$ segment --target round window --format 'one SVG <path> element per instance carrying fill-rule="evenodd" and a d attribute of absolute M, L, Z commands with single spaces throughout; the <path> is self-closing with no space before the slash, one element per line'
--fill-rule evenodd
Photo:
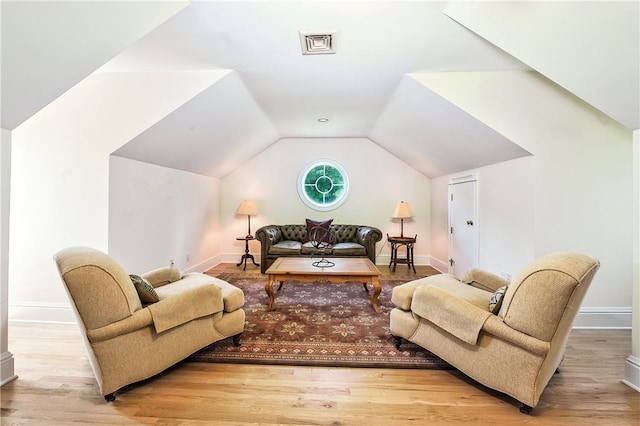
<path fill-rule="evenodd" d="M 343 167 L 331 160 L 320 160 L 312 163 L 301 171 L 298 180 L 298 190 L 300 197 L 304 203 L 313 209 L 323 211 L 333 210 L 341 205 L 347 198 L 349 190 L 349 183 L 347 174 Z"/>

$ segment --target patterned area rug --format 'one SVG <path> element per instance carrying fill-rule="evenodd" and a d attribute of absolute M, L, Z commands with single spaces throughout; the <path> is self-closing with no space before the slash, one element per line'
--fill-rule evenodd
<path fill-rule="evenodd" d="M 373 290 L 370 285 L 367 293 L 361 282 L 350 282 L 337 284 L 323 283 L 304 283 L 286 280 L 283 286 L 276 294 L 274 310 L 269 312 L 266 308 L 268 301 L 264 288 L 266 276 L 224 272 L 216 276 L 242 288 L 245 294 L 246 323 L 240 347 L 235 347 L 229 339 L 217 342 L 193 354 L 188 360 L 203 362 L 362 367 L 451 369 L 446 362 L 418 346 L 404 340 L 399 352 L 395 347 L 389 329 L 389 314 L 392 308 L 391 295 L 393 286 L 418 278 L 414 275 L 386 277 L 381 278 L 382 291 L 379 297 L 380 314 L 376 314 L 371 307 L 370 296 Z"/>

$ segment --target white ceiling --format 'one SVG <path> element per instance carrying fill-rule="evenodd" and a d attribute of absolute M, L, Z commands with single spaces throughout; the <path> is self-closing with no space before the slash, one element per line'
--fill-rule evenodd
<path fill-rule="evenodd" d="M 104 73 L 221 70 L 222 77 L 205 90 L 117 150 L 116 155 L 220 178 L 282 137 L 367 137 L 427 176 L 434 177 L 528 155 L 526 151 L 411 77 L 412 73 L 449 73 L 459 71 L 505 71 L 536 70 L 631 129 L 640 128 L 639 11 L 638 2 L 588 2 L 597 6 L 585 8 L 582 2 L 571 2 L 558 8 L 553 2 L 302 1 L 85 2 L 2 2 L 2 128 L 12 129 L 92 72 Z M 336 30 L 336 55 L 301 55 L 299 30 Z M 330 119 L 325 124 L 316 121 L 322 117 Z"/>

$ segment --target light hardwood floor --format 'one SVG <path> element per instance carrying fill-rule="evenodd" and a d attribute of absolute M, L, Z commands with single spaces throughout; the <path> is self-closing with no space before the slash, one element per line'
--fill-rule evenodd
<path fill-rule="evenodd" d="M 19 378 L 0 389 L 2 425 L 133 424 L 178 425 L 184 424 L 260 425 L 425 425 L 450 424 L 555 425 L 640 425 L 640 394 L 620 382 L 624 374 L 624 362 L 630 351 L 631 331 L 609 330 L 573 330 L 560 373 L 554 376 L 531 416 L 521 414 L 516 401 L 485 388 L 455 371 L 299 367 L 215 364 L 184 362 L 145 382 L 130 386 L 117 395 L 115 403 L 108 403 L 100 396 L 75 325 L 11 323 L 9 329 L 9 350 L 13 353 Z M 247 273 L 256 273 L 255 269 L 247 267 Z"/>

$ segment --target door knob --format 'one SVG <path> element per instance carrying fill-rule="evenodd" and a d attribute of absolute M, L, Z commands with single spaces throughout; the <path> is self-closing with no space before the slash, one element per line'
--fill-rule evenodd
<path fill-rule="evenodd" d="M 473 220 L 467 220 L 467 225 L 473 226 L 474 222 L 473 224 Z"/>

